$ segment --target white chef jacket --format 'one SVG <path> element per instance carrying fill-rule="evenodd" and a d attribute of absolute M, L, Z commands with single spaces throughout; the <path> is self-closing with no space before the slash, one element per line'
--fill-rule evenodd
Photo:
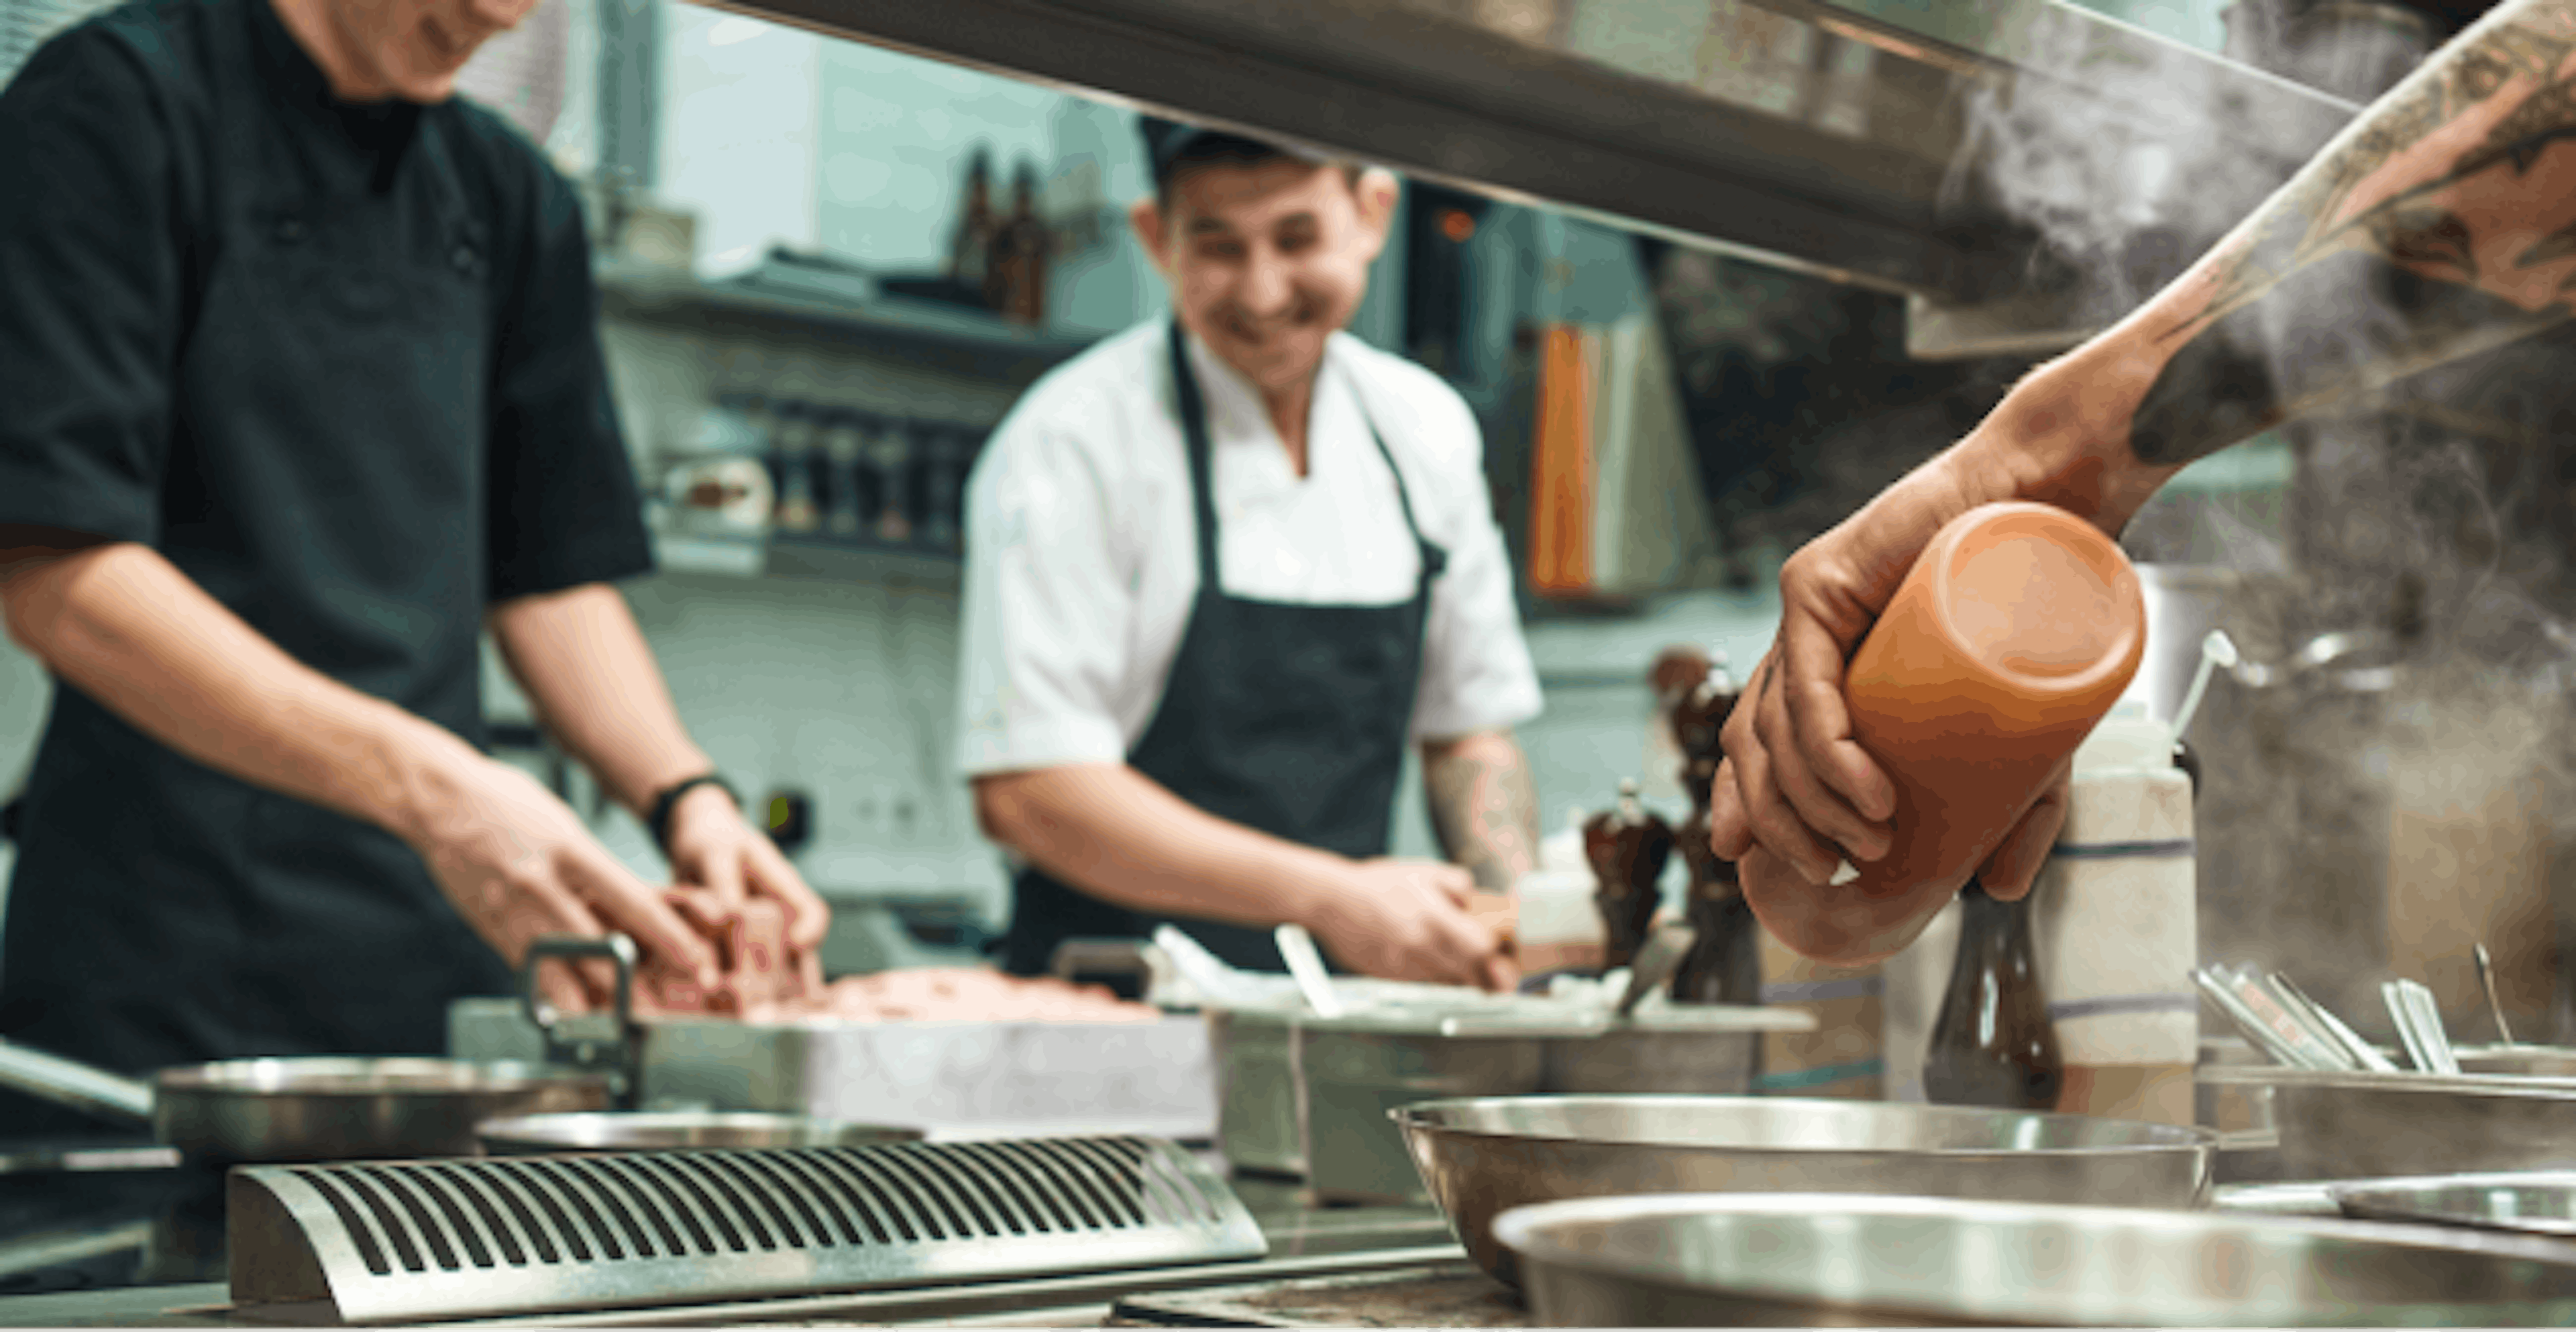
<path fill-rule="evenodd" d="M 1112 337 L 1038 381 L 996 430 L 968 480 L 959 709 L 959 767 L 968 776 L 1126 758 L 1157 710 L 1198 590 L 1196 521 L 1184 433 L 1173 408 L 1166 319 Z M 1309 475 L 1298 478 L 1255 387 L 1191 336 L 1188 349 L 1206 401 L 1223 587 L 1233 596 L 1302 604 L 1399 604 L 1415 595 L 1421 556 L 1405 524 L 1396 484 L 1368 431 L 1373 421 L 1399 467 L 1422 535 L 1449 555 L 1445 572 L 1434 581 L 1410 739 L 1442 738 L 1517 725 L 1539 714 L 1542 699 L 1514 604 L 1509 558 L 1492 513 L 1475 419 L 1457 392 L 1423 368 L 1338 332 L 1329 340 L 1309 417 Z"/>

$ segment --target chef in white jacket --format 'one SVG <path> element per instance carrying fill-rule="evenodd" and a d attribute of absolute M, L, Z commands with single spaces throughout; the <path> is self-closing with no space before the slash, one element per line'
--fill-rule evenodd
<path fill-rule="evenodd" d="M 959 743 L 984 830 L 1021 862 L 1004 965 L 1021 975 L 1044 971 L 1065 939 L 1144 936 L 1169 921 L 1236 966 L 1282 970 L 1271 926 L 1306 925 L 1338 966 L 1376 976 L 1505 988 L 1516 979 L 1489 908 L 1537 859 L 1536 799 L 1513 729 L 1541 706 L 1484 477 L 1481 437 L 1463 400 L 1431 372 L 1342 333 L 1387 237 L 1399 186 L 1387 172 L 1313 160 L 1264 142 L 1148 119 L 1156 193 L 1131 208 L 1134 230 L 1170 286 L 1174 313 L 1113 337 L 1038 382 L 996 432 L 969 482 Z M 1450 863 L 1387 859 L 1392 808 L 1407 745 L 1420 748 L 1430 813 Z"/>

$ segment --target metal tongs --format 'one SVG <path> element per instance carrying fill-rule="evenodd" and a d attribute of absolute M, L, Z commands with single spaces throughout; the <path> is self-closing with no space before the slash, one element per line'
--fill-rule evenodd
<path fill-rule="evenodd" d="M 2237 1025 L 2250 1041 L 2278 1063 L 2289 1067 L 2338 1072 L 2396 1072 L 2396 1066 L 2325 1007 L 2314 1002 L 2283 973 L 2261 974 L 2246 966 L 2209 965 L 2193 974 L 2199 989 Z"/>
<path fill-rule="evenodd" d="M 2384 982 L 2381 987 L 2383 998 L 2412 1064 L 2421 1071 L 2457 1076 L 2462 1072 L 2431 989 L 2410 979 Z"/>

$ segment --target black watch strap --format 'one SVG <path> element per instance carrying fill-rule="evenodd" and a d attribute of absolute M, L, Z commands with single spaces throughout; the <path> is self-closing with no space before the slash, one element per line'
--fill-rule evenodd
<path fill-rule="evenodd" d="M 654 797 L 645 817 L 646 825 L 656 847 L 667 856 L 669 826 L 673 811 L 681 798 L 700 786 L 711 785 L 721 789 L 739 807 L 742 801 L 739 793 L 720 775 L 711 772 L 686 778 L 665 788 Z"/>

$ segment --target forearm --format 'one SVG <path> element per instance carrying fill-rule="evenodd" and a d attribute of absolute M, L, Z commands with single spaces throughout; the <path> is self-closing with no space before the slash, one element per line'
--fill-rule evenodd
<path fill-rule="evenodd" d="M 487 618 L 496 643 L 547 728 L 568 753 L 588 767 L 613 798 L 640 816 L 662 789 L 711 767 L 706 755 L 689 737 L 649 648 L 621 594 L 612 586 L 593 584 L 557 593 L 519 598 L 494 608 Z"/>
<path fill-rule="evenodd" d="M 1251 926 L 1294 923 L 1311 925 L 1329 909 L 1334 886 L 1349 864 L 1343 857 L 1257 832 L 1199 810 L 1125 764 L 1076 764 L 976 779 L 977 813 L 988 835 L 1048 873 L 1109 902 L 1145 912 L 1210 919 Z"/>
<path fill-rule="evenodd" d="M 2199 263 L 2114 328 L 2023 382 L 1965 447 L 2023 475 L 2023 493 L 2064 503 L 2116 530 L 2164 478 L 2188 463 L 2300 415 L 2350 405 L 2404 376 L 2526 336 L 2568 317 L 2576 290 L 2576 0 L 2507 0 L 2369 108 Z"/>
<path fill-rule="evenodd" d="M 159 554 L 136 543 L 112 543 L 71 550 L 0 549 L 0 589 L 11 637 L 65 682 L 177 753 L 250 783 L 342 812 L 421 845 L 438 818 L 459 767 L 481 759 L 461 738 L 386 701 L 353 690 L 294 660 L 215 600 Z"/>
<path fill-rule="evenodd" d="M 1537 867 L 1538 817 L 1534 786 L 1526 756 L 1509 732 L 1483 732 L 1453 739 L 1425 742 L 1421 747 L 1427 806 L 1434 831 L 1448 859 L 1469 870 L 1482 890 L 1502 892 Z"/>

